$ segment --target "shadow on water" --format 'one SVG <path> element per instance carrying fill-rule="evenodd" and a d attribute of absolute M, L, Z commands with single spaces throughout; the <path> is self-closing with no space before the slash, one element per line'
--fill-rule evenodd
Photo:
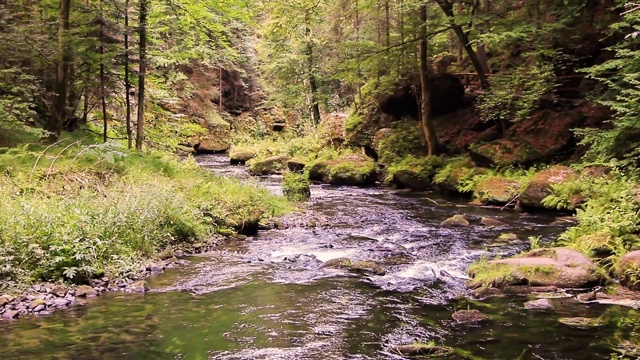
<path fill-rule="evenodd" d="M 530 236 L 540 236 L 543 243 L 553 240 L 564 228 L 550 225 L 555 218 L 542 214 L 529 215 L 492 208 L 475 207 L 434 194 L 397 192 L 381 188 L 363 189 L 313 186 L 311 200 L 302 212 L 285 217 L 286 229 L 261 232 L 259 236 L 242 242 L 228 242 L 206 256 L 193 257 L 191 266 L 166 273 L 149 280 L 153 291 L 145 295 L 111 294 L 90 301 L 87 306 L 58 312 L 46 317 L 25 317 L 16 321 L 0 323 L 0 346 L 3 359 L 402 359 L 390 346 L 431 340 L 456 348 L 450 359 L 608 359 L 614 346 L 629 335 L 630 330 L 619 326 L 619 319 L 636 316 L 636 311 L 615 307 L 578 305 L 572 298 L 553 299 L 555 309 L 544 311 L 524 310 L 523 303 L 528 299 L 515 297 L 476 302 L 464 299 L 467 266 L 482 256 L 511 255 L 527 248 L 528 241 L 499 244 L 494 240 L 502 233 L 510 232 L 525 240 Z M 242 167 L 230 167 L 223 156 L 200 157 L 201 165 L 223 175 L 257 182 L 275 192 L 280 191 L 278 178 L 250 179 Z M 385 275 L 357 275 L 342 270 L 322 268 L 323 261 L 346 256 L 353 261 L 370 260 L 385 268 Z M 487 228 L 476 224 L 466 228 L 442 228 L 439 223 L 457 212 L 475 218 L 490 216 L 506 223 L 502 228 Z M 490 317 L 489 323 L 471 326 L 456 324 L 450 316 L 454 311 L 467 308 L 479 309 Z M 562 325 L 557 319 L 568 316 L 603 317 L 604 325 L 596 329 L 584 329 Z"/>

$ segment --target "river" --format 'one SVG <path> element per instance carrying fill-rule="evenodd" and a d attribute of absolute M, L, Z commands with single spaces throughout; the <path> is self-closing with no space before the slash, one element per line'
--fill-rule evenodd
<path fill-rule="evenodd" d="M 0 359 L 379 359 L 404 359 L 392 349 L 394 345 L 431 341 L 452 347 L 457 351 L 446 359 L 609 359 L 614 348 L 635 330 L 622 320 L 637 317 L 636 311 L 613 306 L 579 304 L 571 297 L 553 299 L 554 310 L 524 310 L 523 303 L 533 297 L 509 297 L 478 301 L 468 300 L 465 286 L 467 265 L 482 257 L 508 256 L 529 248 L 528 236 L 540 236 L 540 243 L 550 243 L 565 227 L 553 224 L 556 218 L 548 214 L 529 214 L 492 207 L 471 206 L 465 201 L 446 198 L 435 193 L 394 191 L 383 187 L 359 188 L 313 185 L 311 200 L 298 212 L 284 218 L 285 230 L 266 230 L 243 241 L 229 241 L 210 253 L 190 258 L 191 264 L 148 279 L 152 290 L 146 294 L 110 293 L 88 301 L 86 306 L 60 311 L 46 317 L 26 316 L 16 321 L 0 323 Z M 249 178 L 243 167 L 230 167 L 224 155 L 199 156 L 201 166 L 224 176 L 235 176 L 279 192 L 279 177 Z M 385 275 L 365 275 L 321 267 L 323 262 L 338 257 L 376 262 L 386 270 Z M 455 214 L 463 214 L 475 221 L 486 215 L 508 225 L 495 229 L 476 224 L 463 228 L 443 228 L 439 222 Z M 476 325 L 457 324 L 450 315 L 459 309 L 478 309 L 490 317 L 488 322 Z M 601 317 L 605 324 L 597 329 L 572 327 L 558 323 L 559 317 Z M 514 233 L 524 241 L 507 243 L 495 241 L 502 233 Z"/>

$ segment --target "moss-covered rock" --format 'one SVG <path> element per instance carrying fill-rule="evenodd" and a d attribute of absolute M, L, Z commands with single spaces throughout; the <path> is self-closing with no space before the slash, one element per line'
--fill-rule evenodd
<path fill-rule="evenodd" d="M 228 142 L 221 140 L 213 139 L 209 137 L 200 138 L 198 142 L 194 144 L 194 148 L 197 154 L 206 154 L 221 153 L 229 150 L 230 146 Z"/>
<path fill-rule="evenodd" d="M 347 258 L 336 258 L 326 261 L 322 266 L 322 268 L 326 268 L 343 269 L 350 268 L 352 264 L 351 260 Z"/>
<path fill-rule="evenodd" d="M 315 164 L 310 170 L 309 175 L 309 179 L 335 185 L 369 186 L 374 184 L 377 178 L 375 163 L 370 159 L 362 155 L 356 154 L 339 157 L 336 159 L 323 161 Z"/>
<path fill-rule="evenodd" d="M 544 208 L 542 201 L 548 196 L 552 194 L 552 186 L 567 183 L 576 180 L 578 176 L 576 172 L 570 168 L 560 165 L 555 165 L 547 170 L 537 173 L 529 183 L 522 193 L 519 198 L 521 206 L 533 208 Z"/>
<path fill-rule="evenodd" d="M 230 165 L 244 165 L 248 161 L 254 158 L 257 154 L 254 150 L 241 149 L 240 150 L 232 148 L 229 155 L 230 157 Z"/>
<path fill-rule="evenodd" d="M 617 276 L 623 286 L 635 290 L 640 290 L 640 249 L 635 251 L 632 251 L 622 256 L 614 266 L 615 275 Z"/>
<path fill-rule="evenodd" d="M 476 309 L 470 309 L 468 310 L 459 310 L 452 314 L 452 318 L 457 322 L 461 324 L 471 324 L 485 322 L 489 320 L 488 316 Z"/>
<path fill-rule="evenodd" d="M 415 344 L 401 345 L 394 346 L 390 349 L 392 353 L 396 353 L 402 355 L 400 356 L 412 357 L 416 356 L 421 357 L 443 357 L 451 354 L 455 352 L 453 348 L 445 346 L 433 344 L 413 343 Z"/>
<path fill-rule="evenodd" d="M 586 255 L 568 248 L 545 248 L 533 250 L 520 256 L 510 258 L 478 263 L 469 267 L 469 274 L 474 278 L 469 282 L 470 287 L 492 286 L 502 288 L 512 285 L 547 286 L 553 286 L 561 288 L 579 288 L 588 287 L 604 281 L 603 275 L 599 273 L 596 266 Z"/>
<path fill-rule="evenodd" d="M 378 161 L 383 164 L 390 165 L 398 163 L 409 157 L 418 158 L 426 157 L 427 153 L 427 147 L 418 122 L 411 120 L 402 120 L 392 124 L 390 129 L 386 128 L 379 131 L 374 138 L 373 149 L 378 153 Z"/>
<path fill-rule="evenodd" d="M 479 183 L 474 192 L 474 197 L 485 203 L 490 204 L 504 205 L 510 202 L 518 195 L 520 184 L 516 181 L 497 176 L 493 176 L 485 179 Z"/>
<path fill-rule="evenodd" d="M 441 226 L 450 227 L 467 227 L 470 225 L 468 220 L 462 215 L 458 214 L 455 215 L 441 222 Z"/>
<path fill-rule="evenodd" d="M 433 179 L 439 168 L 443 166 L 444 162 L 442 158 L 434 156 L 416 158 L 412 156 L 408 156 L 400 162 L 389 167 L 388 172 L 385 180 L 394 184 L 400 188 L 408 188 L 414 190 L 424 190 L 432 186 Z"/>
<path fill-rule="evenodd" d="M 286 165 L 286 162 L 291 158 L 286 155 L 279 155 L 259 160 L 251 160 L 250 162 L 248 171 L 252 175 L 260 176 L 261 175 L 269 175 L 278 174 L 282 172 Z"/>
<path fill-rule="evenodd" d="M 385 275 L 386 271 L 381 266 L 377 264 L 372 261 L 358 261 L 351 264 L 349 270 L 356 273 L 365 274 L 371 274 L 380 276 Z"/>
<path fill-rule="evenodd" d="M 481 166 L 492 167 L 506 167 L 514 165 L 519 165 L 530 164 L 542 156 L 526 141 L 520 141 L 505 139 L 500 139 L 488 143 L 471 145 L 469 153 L 474 162 Z"/>

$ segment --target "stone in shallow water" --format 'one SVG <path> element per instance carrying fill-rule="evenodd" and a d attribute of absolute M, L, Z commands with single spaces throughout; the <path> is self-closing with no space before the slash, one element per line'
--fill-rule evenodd
<path fill-rule="evenodd" d="M 458 323 L 469 324 L 484 322 L 489 320 L 488 316 L 487 316 L 478 310 L 474 309 L 468 310 L 461 310 L 457 311 L 452 315 L 453 319 L 457 321 Z"/>
<path fill-rule="evenodd" d="M 469 226 L 469 223 L 463 215 L 457 214 L 445 220 L 441 223 L 441 226 L 452 227 L 465 227 Z"/>
<path fill-rule="evenodd" d="M 487 217 L 482 217 L 480 221 L 480 224 L 485 226 L 494 227 L 507 225 L 505 223 L 499 220 L 493 218 Z"/>
<path fill-rule="evenodd" d="M 76 290 L 76 296 L 81 297 L 93 297 L 97 296 L 97 291 L 93 288 L 91 286 L 85 285 L 80 285 Z"/>
<path fill-rule="evenodd" d="M 454 349 L 450 348 L 450 347 L 432 344 L 427 344 L 415 343 L 417 344 L 401 345 L 395 346 L 390 349 L 392 353 L 397 353 L 403 356 L 435 356 L 439 357 L 447 355 L 453 353 Z"/>
<path fill-rule="evenodd" d="M 482 287 L 477 289 L 476 289 L 472 292 L 471 296 L 476 299 L 481 300 L 482 300 L 494 297 L 501 297 L 505 295 L 499 289 L 491 287 Z"/>
<path fill-rule="evenodd" d="M 145 293 L 149 291 L 149 288 L 147 282 L 143 280 L 139 281 L 135 282 L 128 286 L 127 290 L 128 289 L 133 292 L 141 293 Z"/>
<path fill-rule="evenodd" d="M 39 305 L 33 309 L 33 312 L 36 313 L 40 312 L 46 309 L 46 305 L 42 304 Z"/>
<path fill-rule="evenodd" d="M 524 308 L 529 310 L 536 309 L 549 309 L 553 308 L 553 304 L 550 299 L 542 298 L 544 299 L 539 299 L 531 301 L 525 302 L 524 304 Z"/>
<path fill-rule="evenodd" d="M 345 268 L 349 268 L 352 264 L 350 259 L 346 258 L 334 258 L 336 259 L 331 259 L 325 262 L 322 266 L 322 268 L 338 268 L 340 269 Z"/>
<path fill-rule="evenodd" d="M 371 261 L 358 261 L 351 264 L 350 269 L 353 272 L 365 274 L 370 274 L 383 276 L 386 272 L 381 266 Z"/>

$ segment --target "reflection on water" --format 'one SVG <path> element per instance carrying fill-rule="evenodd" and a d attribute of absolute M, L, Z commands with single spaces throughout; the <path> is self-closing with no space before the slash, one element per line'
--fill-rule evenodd
<path fill-rule="evenodd" d="M 392 351 L 391 346 L 432 340 L 456 348 L 452 359 L 609 359 L 613 348 L 631 335 L 634 326 L 620 326 L 621 319 L 637 318 L 637 312 L 616 307 L 579 305 L 571 298 L 553 299 L 556 309 L 547 311 L 523 310 L 524 298 L 505 298 L 482 302 L 463 300 L 466 266 L 481 256 L 509 255 L 524 250 L 526 242 L 493 246 L 495 237 L 504 232 L 512 232 L 524 239 L 531 235 L 542 236 L 543 242 L 552 240 L 563 228 L 548 225 L 554 218 L 544 215 L 525 215 L 493 208 L 470 207 L 461 202 L 454 203 L 429 193 L 394 193 L 384 189 L 362 189 L 313 186 L 311 201 L 305 213 L 286 218 L 287 230 L 265 232 L 244 242 L 226 244 L 207 256 L 192 258 L 192 265 L 151 279 L 152 292 L 144 295 L 128 294 L 111 294 L 89 301 L 88 306 L 58 312 L 48 317 L 26 317 L 10 322 L 0 322 L 0 359 L 398 359 L 403 358 Z M 373 261 L 384 267 L 386 274 L 382 276 L 355 275 L 342 270 L 321 268 L 322 262 L 339 257 Z M 464 213 L 472 217 L 491 216 L 508 224 L 503 229 L 473 227 L 453 229 L 438 226 L 442 220 L 456 213 Z M 491 322 L 476 326 L 461 326 L 451 319 L 454 310 L 477 308 L 490 316 Z M 557 319 L 568 316 L 603 317 L 605 325 L 597 329 L 581 329 L 560 324 Z M 242 176 L 244 168 L 225 166 L 226 158 L 203 157 L 207 166 L 230 176 Z M 273 178 L 264 178 L 259 182 L 275 191 L 279 185 Z"/>

